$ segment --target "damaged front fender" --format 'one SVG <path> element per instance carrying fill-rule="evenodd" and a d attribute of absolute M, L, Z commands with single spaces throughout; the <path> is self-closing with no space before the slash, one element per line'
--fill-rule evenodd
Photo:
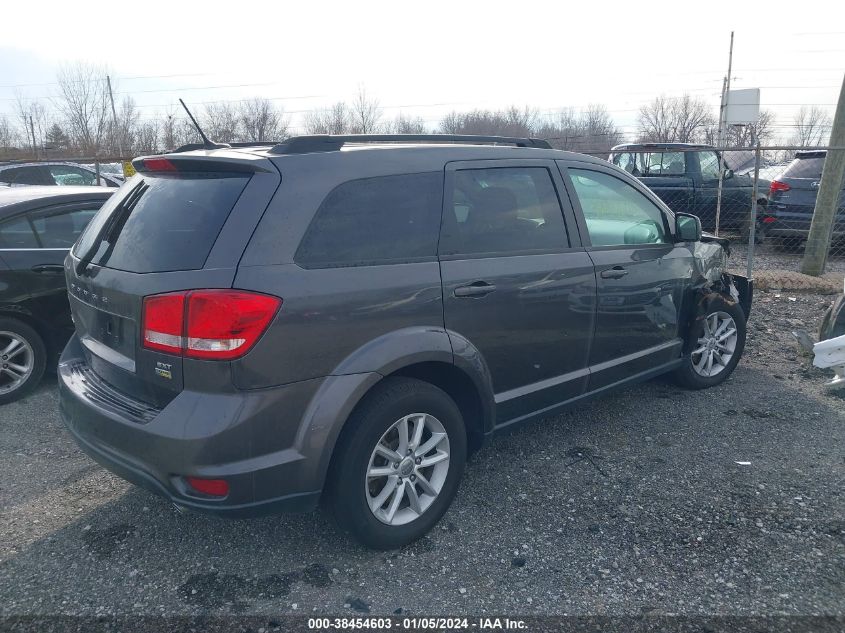
<path fill-rule="evenodd" d="M 741 307 L 747 320 L 750 314 L 751 305 L 753 296 L 753 281 L 745 276 L 727 272 L 727 263 L 729 252 L 729 243 L 726 239 L 704 235 L 701 241 L 695 243 L 693 253 L 694 268 L 692 282 L 692 288 L 696 295 L 698 300 L 693 302 L 701 307 L 701 300 L 709 294 L 715 293 L 725 298 L 729 297 Z"/>

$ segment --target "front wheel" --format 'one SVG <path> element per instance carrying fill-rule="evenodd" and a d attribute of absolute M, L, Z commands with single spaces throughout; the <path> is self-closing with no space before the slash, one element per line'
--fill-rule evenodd
<path fill-rule="evenodd" d="M 392 549 L 412 542 L 430 530 L 447 510 L 456 494 L 466 460 L 466 433 L 459 409 L 446 393 L 429 383 L 409 378 L 391 378 L 378 385 L 353 414 L 336 446 L 337 455 L 330 481 L 329 499 L 338 524 L 365 545 L 378 549 Z"/>
<path fill-rule="evenodd" d="M 674 373 L 675 380 L 682 386 L 692 389 L 702 389 L 718 385 L 728 378 L 735 368 L 743 352 L 746 338 L 746 321 L 744 313 L 739 305 L 723 297 L 719 296 L 710 300 L 703 313 L 691 327 L 683 358 L 683 364 Z"/>

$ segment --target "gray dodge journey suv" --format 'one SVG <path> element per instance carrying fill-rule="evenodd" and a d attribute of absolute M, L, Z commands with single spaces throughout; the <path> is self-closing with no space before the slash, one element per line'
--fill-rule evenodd
<path fill-rule="evenodd" d="M 467 457 L 502 428 L 553 414 L 576 401 L 670 371 L 681 384 L 696 389 L 719 384 L 731 374 L 742 354 L 752 289 L 748 280 L 725 273 L 727 243 L 703 234 L 696 216 L 675 214 L 630 174 L 600 159 L 554 150 L 538 139 L 432 136 L 300 136 L 276 145 L 195 147 L 134 161 L 136 172 L 95 216 L 64 262 L 76 332 L 59 361 L 61 409 L 68 428 L 83 449 L 107 469 L 184 507 L 230 516 L 312 508 L 322 500 L 331 506 L 341 526 L 370 547 L 394 548 L 421 536 L 443 516 L 456 494 Z"/>

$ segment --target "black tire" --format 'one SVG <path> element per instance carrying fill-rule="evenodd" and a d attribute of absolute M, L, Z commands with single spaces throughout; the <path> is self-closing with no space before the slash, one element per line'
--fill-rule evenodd
<path fill-rule="evenodd" d="M 10 333 L 26 343 L 31 351 L 32 368 L 28 375 L 15 388 L 9 389 L 7 385 L 11 382 L 5 373 L 0 372 L 0 405 L 12 402 L 28 395 L 39 383 L 44 373 L 47 361 L 46 348 L 40 335 L 29 325 L 17 319 L 9 317 L 0 317 L 0 333 Z M 10 359 L 0 356 L 0 371 Z M 0 351 L 9 341 L 4 335 L 0 341 Z"/>
<path fill-rule="evenodd" d="M 376 386 L 351 415 L 338 441 L 328 484 L 328 500 L 339 526 L 363 544 L 374 549 L 391 549 L 403 546 L 423 536 L 438 522 L 451 504 L 457 492 L 466 460 L 466 432 L 460 411 L 454 402 L 445 392 L 429 383 L 411 378 L 398 377 L 386 379 Z M 448 438 L 450 455 L 447 473 L 440 492 L 426 509 L 415 519 L 403 525 L 388 525 L 376 517 L 368 502 L 366 484 L 371 455 L 384 434 L 400 419 L 414 413 L 426 413 L 437 419 L 445 429 Z"/>
<path fill-rule="evenodd" d="M 729 299 L 720 295 L 714 295 L 704 300 L 707 301 L 699 312 L 699 317 L 692 324 L 684 348 L 683 363 L 673 374 L 676 383 L 688 389 L 703 389 L 715 386 L 725 381 L 731 374 L 738 363 L 743 353 L 746 339 L 746 318 L 741 307 L 736 303 Z M 696 361 L 700 362 L 702 356 L 694 354 L 700 338 L 705 337 L 705 318 L 718 313 L 723 313 L 730 316 L 736 327 L 736 337 L 734 349 L 729 361 L 725 363 L 718 372 L 711 376 L 704 375 L 695 369 Z"/>

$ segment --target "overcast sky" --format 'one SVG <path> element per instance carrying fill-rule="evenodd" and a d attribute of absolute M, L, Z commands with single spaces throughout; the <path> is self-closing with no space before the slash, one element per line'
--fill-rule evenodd
<path fill-rule="evenodd" d="M 29 98 L 48 98 L 56 92 L 55 73 L 60 64 L 79 59 L 109 66 L 119 93 L 134 96 L 145 119 L 168 109 L 180 96 L 199 110 L 204 102 L 264 96 L 291 112 L 295 129 L 303 111 L 352 97 L 360 84 L 379 101 L 389 119 L 400 112 L 424 118 L 433 128 L 442 115 L 454 109 L 497 108 L 512 104 L 533 106 L 544 112 L 602 102 L 625 132 L 634 133 L 637 108 L 658 94 L 702 96 L 716 104 L 727 67 L 730 30 L 735 30 L 733 85 L 738 88 L 761 87 L 762 107 L 775 110 L 777 125 L 788 126 L 800 104 L 819 105 L 833 111 L 845 69 L 845 2 L 632 2 L 428 1 L 358 2 L 144 1 L 85 4 L 39 0 L 4 2 L 0 62 L 0 112 L 10 112 L 17 92 Z"/>

